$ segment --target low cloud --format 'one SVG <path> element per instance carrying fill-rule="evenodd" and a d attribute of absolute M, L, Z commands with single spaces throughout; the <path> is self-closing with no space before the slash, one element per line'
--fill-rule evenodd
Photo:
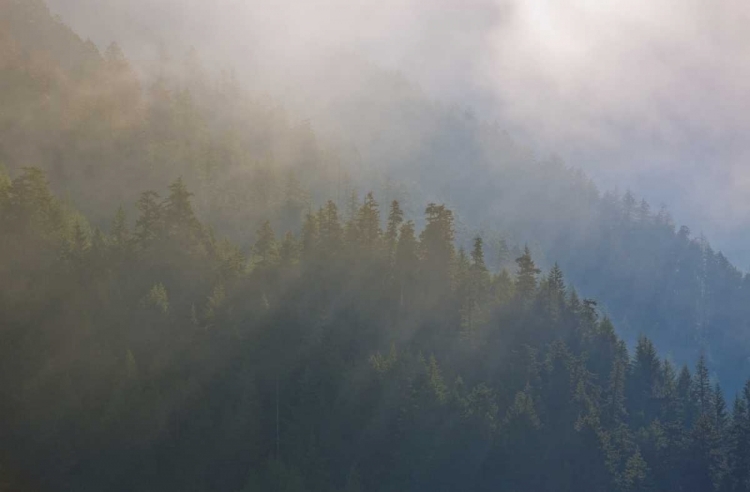
<path fill-rule="evenodd" d="M 626 3 L 607 0 L 385 0 L 376 3 L 362 0 L 215 0 L 141 0 L 104 2 L 100 0 L 49 0 L 52 8 L 79 31 L 101 44 L 117 38 L 134 57 L 149 58 L 161 45 L 196 46 L 206 62 L 236 68 L 249 81 L 263 88 L 294 93 L 332 52 L 355 53 L 383 67 L 401 71 L 432 97 L 473 107 L 478 116 L 499 120 L 513 134 L 532 143 L 542 153 L 557 151 L 568 163 L 583 167 L 605 186 L 632 187 L 657 203 L 665 201 L 680 219 L 718 239 L 719 246 L 732 244 L 742 226 L 750 223 L 750 173 L 747 138 L 750 128 L 750 30 L 750 3 L 739 0 L 632 0 Z M 321 86 L 313 89 L 334 94 L 342 88 Z M 308 80 L 326 81 L 320 74 Z M 105 7 L 118 15 L 105 15 Z"/>

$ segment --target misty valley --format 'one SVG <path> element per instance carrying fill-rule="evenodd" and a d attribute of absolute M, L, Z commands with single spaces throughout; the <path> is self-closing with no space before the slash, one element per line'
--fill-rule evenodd
<path fill-rule="evenodd" d="M 335 94 L 300 106 L 304 82 L 289 75 L 290 98 L 257 90 L 242 72 L 223 66 L 196 46 L 162 44 L 151 56 L 135 49 L 134 59 L 116 42 L 101 46 L 68 26 L 65 12 L 137 23 L 146 10 L 126 15 L 125 2 L 50 1 L 64 14 L 57 17 L 44 0 L 0 0 L 0 491 L 277 491 L 281 492 L 476 491 L 750 492 L 750 276 L 688 226 L 678 225 L 666 206 L 653 206 L 636 191 L 604 188 L 588 173 L 556 156 L 545 157 L 507 128 L 462 105 L 436 99 L 404 75 L 347 51 L 324 69 Z M 179 19 L 180 5 L 157 1 L 154 6 Z M 147 27 L 129 33 L 127 40 L 150 36 Z"/>

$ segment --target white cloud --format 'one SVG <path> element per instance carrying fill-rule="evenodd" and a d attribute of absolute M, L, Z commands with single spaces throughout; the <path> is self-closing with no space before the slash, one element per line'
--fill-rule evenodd
<path fill-rule="evenodd" d="M 119 15 L 91 17 L 90 12 L 101 10 L 105 0 L 49 0 L 74 26 L 104 44 L 111 37 L 133 41 L 173 39 L 183 45 L 195 44 L 209 60 L 233 63 L 252 80 L 271 86 L 316 70 L 320 58 L 336 50 L 360 53 L 379 64 L 401 70 L 436 97 L 475 105 L 477 114 L 500 118 L 515 134 L 529 136 L 542 149 L 556 150 L 571 163 L 580 164 L 609 185 L 616 180 L 624 187 L 631 185 L 670 204 L 676 215 L 699 222 L 694 228 L 727 235 L 750 219 L 750 173 L 747 137 L 750 133 L 750 2 L 739 0 L 389 0 L 111 0 Z"/>

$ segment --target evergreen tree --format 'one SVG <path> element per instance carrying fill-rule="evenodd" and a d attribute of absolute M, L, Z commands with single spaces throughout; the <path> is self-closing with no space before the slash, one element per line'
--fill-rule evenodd
<path fill-rule="evenodd" d="M 389 212 L 387 228 L 385 234 L 385 239 L 390 259 L 393 261 L 398 241 L 398 232 L 404 220 L 403 212 L 401 209 L 398 201 L 393 200 Z"/>
<path fill-rule="evenodd" d="M 255 255 L 257 267 L 265 268 L 275 266 L 279 260 L 279 253 L 274 231 L 269 221 L 264 221 L 256 234 L 257 238 L 253 247 L 253 254 Z"/>
<path fill-rule="evenodd" d="M 403 308 L 406 300 L 413 288 L 419 266 L 418 251 L 418 245 L 415 233 L 414 222 L 408 221 L 400 227 L 398 243 L 396 248 L 394 269 L 397 286 L 399 305 Z"/>
<path fill-rule="evenodd" d="M 682 367 L 677 379 L 677 386 L 676 386 L 680 412 L 680 420 L 682 421 L 684 426 L 688 428 L 692 426 L 696 406 L 693 397 L 693 378 L 687 366 L 686 365 Z"/>
<path fill-rule="evenodd" d="M 528 245 L 524 249 L 523 255 L 515 260 L 518 266 L 518 272 L 516 278 L 516 288 L 517 296 L 523 301 L 528 301 L 534 296 L 537 286 L 537 276 L 541 271 L 535 264 L 532 258 Z"/>
<path fill-rule="evenodd" d="M 136 221 L 135 235 L 140 245 L 146 246 L 161 234 L 163 221 L 163 209 L 161 204 L 158 200 L 159 196 L 156 192 L 150 191 L 142 193 L 137 205 L 140 214 Z"/>
<path fill-rule="evenodd" d="M 163 206 L 163 216 L 164 224 L 171 233 L 176 234 L 197 234 L 200 226 L 192 208 L 191 199 L 193 195 L 187 188 L 182 178 L 179 178 L 169 186 L 169 194 Z"/>
<path fill-rule="evenodd" d="M 380 246 L 381 233 L 380 224 L 380 218 L 379 205 L 375 200 L 373 195 L 370 191 L 366 196 L 364 203 L 360 208 L 357 214 L 357 219 L 356 223 L 358 232 L 359 240 L 363 247 L 375 250 Z"/>
<path fill-rule="evenodd" d="M 130 241 L 130 232 L 128 229 L 126 217 L 123 207 L 119 207 L 111 225 L 111 236 L 113 243 L 116 247 L 121 249 L 126 248 Z"/>
<path fill-rule="evenodd" d="M 289 230 L 285 235 L 283 240 L 279 249 L 279 254 L 280 260 L 283 265 L 290 265 L 296 263 L 299 258 L 299 246 L 296 239 L 292 233 Z"/>
<path fill-rule="evenodd" d="M 712 400 L 713 394 L 711 388 L 710 380 L 705 357 L 702 353 L 696 367 L 696 372 L 693 379 L 692 396 L 698 411 L 701 416 L 710 412 L 712 405 Z"/>
<path fill-rule="evenodd" d="M 340 222 L 338 214 L 338 210 L 334 202 L 329 200 L 326 204 L 324 208 L 321 208 L 318 217 L 318 225 L 321 244 L 322 249 L 329 254 L 335 254 L 339 249 L 343 242 L 343 229 Z"/>
<path fill-rule="evenodd" d="M 430 291 L 428 295 L 432 296 L 436 291 L 443 290 L 452 282 L 452 269 L 455 258 L 455 249 L 453 242 L 455 237 L 453 213 L 444 206 L 431 203 L 426 207 L 426 225 L 420 235 L 420 248 L 422 260 L 422 266 Z"/>
<path fill-rule="evenodd" d="M 662 368 L 653 343 L 645 337 L 640 337 L 637 344 L 634 358 L 632 362 L 629 401 L 630 415 L 635 427 L 647 426 L 652 420 L 658 416 L 657 396 L 661 381 Z"/>
<path fill-rule="evenodd" d="M 699 492 L 717 490 L 721 480 L 721 462 L 720 437 L 713 426 L 711 416 L 707 414 L 700 414 L 697 419 L 690 435 L 690 441 L 688 446 L 683 479 L 683 490 Z"/>
<path fill-rule="evenodd" d="M 734 401 L 729 439 L 727 490 L 734 492 L 745 492 L 750 490 L 750 414 L 748 411 L 748 402 L 746 396 L 738 396 Z"/>

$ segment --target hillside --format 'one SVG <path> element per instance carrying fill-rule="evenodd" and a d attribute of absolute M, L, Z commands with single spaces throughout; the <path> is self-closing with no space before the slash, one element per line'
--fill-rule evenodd
<path fill-rule="evenodd" d="M 216 239 L 196 217 L 184 182 L 175 180 L 163 201 L 152 192 L 141 193 L 134 222 L 118 212 L 108 231 L 88 233 L 86 220 L 51 194 L 39 169 L 0 180 L 0 283 L 11 288 L 0 293 L 0 469 L 11 490 L 24 479 L 30 490 L 310 490 L 506 490 L 726 491 L 747 490 L 750 381 L 729 412 L 720 386 L 712 385 L 705 359 L 699 358 L 694 373 L 660 358 L 649 339 L 640 339 L 632 356 L 610 321 L 566 284 L 559 267 L 541 275 L 527 249 L 516 261 L 516 274 L 488 270 L 481 238 L 476 238 L 470 253 L 454 248 L 454 214 L 443 206 L 427 204 L 424 230 L 418 235 L 394 200 L 383 231 L 379 203 L 369 194 L 352 219 L 342 221 L 332 200 L 305 218 L 301 234 L 277 236 L 267 220 L 260 226 L 249 258 L 229 241 Z"/>
<path fill-rule="evenodd" d="M 432 491 L 501 490 L 740 492 L 750 491 L 749 277 L 689 230 L 629 192 L 603 192 L 583 173 L 554 158 L 540 159 L 496 125 L 483 122 L 469 110 L 434 102 L 405 78 L 354 58 L 335 59 L 324 78 L 341 89 L 336 98 L 317 100 L 306 120 L 272 99 L 249 92 L 232 72 L 212 74 L 191 50 L 183 58 L 164 55 L 153 70 L 134 66 L 116 43 L 101 50 L 52 17 L 42 0 L 0 0 L 0 383 L 0 490 Z"/>
<path fill-rule="evenodd" d="M 372 189 L 386 200 L 399 199 L 406 211 L 417 215 L 423 202 L 445 202 L 457 213 L 459 241 L 466 245 L 478 231 L 487 238 L 488 262 L 495 267 L 507 266 L 511 248 L 529 244 L 540 263 L 548 267 L 557 261 L 583 295 L 596 297 L 631 345 L 643 333 L 678 362 L 688 362 L 705 352 L 712 370 L 735 390 L 748 373 L 750 303 L 746 276 L 712 248 L 704 237 L 692 237 L 688 228 L 675 226 L 666 210 L 655 210 L 629 193 L 600 193 L 586 176 L 553 159 L 540 160 L 497 127 L 476 119 L 470 112 L 434 103 L 404 79 L 351 59 L 333 65 L 326 75 L 332 84 L 351 87 L 335 100 L 322 102 L 312 123 L 298 123 L 277 104 L 244 92 L 230 73 L 216 79 L 205 73 L 196 58 L 165 62 L 157 77 L 140 80 L 116 44 L 102 54 L 52 18 L 40 0 L 28 2 L 4 2 L 4 84 L 7 88 L 1 148 L 4 165 L 13 171 L 32 164 L 48 171 L 53 187 L 102 226 L 119 206 L 134 202 L 136 189 L 160 188 L 181 175 L 194 191 L 197 213 L 247 249 L 257 222 L 266 216 L 282 229 L 298 230 L 304 210 L 332 196 L 346 216 L 352 214 L 351 194 Z"/>

